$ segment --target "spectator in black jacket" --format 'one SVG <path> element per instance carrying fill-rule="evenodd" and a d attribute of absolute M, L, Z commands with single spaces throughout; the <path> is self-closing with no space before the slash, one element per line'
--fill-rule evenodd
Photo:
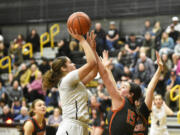
<path fill-rule="evenodd" d="M 48 69 L 49 71 L 50 67 L 49 62 L 47 58 L 42 58 L 42 63 L 39 65 L 39 69 L 42 73 L 43 75 Z"/>
<path fill-rule="evenodd" d="M 35 29 L 32 29 L 31 33 L 29 33 L 31 34 L 27 36 L 26 42 L 28 42 L 32 43 L 33 48 L 33 52 L 35 53 L 40 51 L 40 39 L 39 35 Z"/>
<path fill-rule="evenodd" d="M 107 47 L 106 46 L 106 42 L 105 44 L 106 40 L 106 34 L 104 30 L 102 29 L 101 25 L 102 24 L 98 22 L 98 23 L 95 24 L 95 28 L 94 32 L 96 35 L 96 40 L 95 38 L 96 42 L 96 47 L 98 55 L 102 56 L 102 55 L 103 49 L 104 51 Z"/>
<path fill-rule="evenodd" d="M 69 42 L 65 39 L 60 40 L 57 44 L 58 50 L 58 51 L 56 55 L 56 57 L 64 56 L 68 56 L 69 57 L 70 50 L 69 47 Z"/>

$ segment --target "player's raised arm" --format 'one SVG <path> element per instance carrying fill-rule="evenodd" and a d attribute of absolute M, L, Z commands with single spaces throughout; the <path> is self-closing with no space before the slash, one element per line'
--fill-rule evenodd
<path fill-rule="evenodd" d="M 95 42 L 96 34 L 95 36 L 94 31 L 91 31 L 90 35 L 88 31 L 86 38 L 87 36 L 87 41 L 89 44 L 94 54 L 95 54 L 96 50 L 96 40 Z M 98 71 L 97 66 L 96 64 L 92 69 L 82 81 L 85 85 L 86 84 L 92 80 L 93 78 L 94 80 L 94 78 L 97 74 Z"/>
<path fill-rule="evenodd" d="M 71 36 L 78 40 L 84 51 L 86 56 L 87 64 L 86 64 L 80 68 L 78 70 L 79 77 L 82 82 L 83 80 L 93 68 L 96 64 L 97 64 L 96 59 L 92 50 L 89 44 L 82 35 L 80 35 L 76 32 L 78 31 L 75 32 L 74 33 L 72 29 L 69 29 L 69 34 L 70 32 Z"/>
<path fill-rule="evenodd" d="M 102 59 L 101 60 L 97 54 L 96 52 L 95 55 L 97 60 L 98 70 L 103 81 L 106 87 L 108 92 L 112 99 L 112 107 L 113 109 L 119 107 L 121 105 L 122 97 L 121 97 L 119 92 L 118 91 L 118 87 L 117 89 L 116 83 L 113 76 L 112 75 L 111 71 L 108 68 L 108 66 L 111 62 L 112 61 L 108 59 L 108 53 L 109 52 L 105 51 L 103 53 L 104 58 Z"/>
<path fill-rule="evenodd" d="M 163 65 L 162 61 L 158 52 L 156 52 L 157 61 L 158 67 L 158 68 L 155 73 L 148 86 L 147 89 L 145 100 L 145 102 L 149 110 L 151 110 L 153 97 L 154 90 L 156 86 L 160 76 L 163 69 Z"/>

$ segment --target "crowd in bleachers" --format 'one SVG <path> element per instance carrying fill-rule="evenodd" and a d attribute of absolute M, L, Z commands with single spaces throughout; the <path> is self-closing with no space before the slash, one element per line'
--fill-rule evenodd
<path fill-rule="evenodd" d="M 157 65 L 155 59 L 155 51 L 159 51 L 161 57 L 164 64 L 164 70 L 155 89 L 155 93 L 162 95 L 167 104 L 172 110 L 177 111 L 178 109 L 178 103 L 170 101 L 170 94 L 171 88 L 180 83 L 180 25 L 178 17 L 173 17 L 170 25 L 163 29 L 159 21 L 152 25 L 150 20 L 146 20 L 142 29 L 142 35 L 137 35 L 136 33 L 132 33 L 123 37 L 118 33 L 120 33 L 116 27 L 116 23 L 114 21 L 110 22 L 108 31 L 105 31 L 99 22 L 95 24 L 96 43 L 97 51 L 101 57 L 103 50 L 108 50 L 110 56 L 113 60 L 110 68 L 114 77 L 117 82 L 118 88 L 122 81 L 132 81 L 141 86 L 143 95 L 145 95 L 147 85 L 155 72 Z M 8 73 L 8 79 L 2 78 L 3 74 L 9 71 L 6 69 L 0 69 L 0 122 L 6 122 L 9 120 L 22 123 L 29 118 L 28 113 L 32 101 L 38 98 L 42 99 L 46 102 L 47 110 L 47 122 L 48 124 L 57 126 L 61 120 L 61 111 L 59 110 L 61 106 L 58 89 L 54 88 L 46 91 L 42 90 L 42 76 L 51 66 L 52 60 L 45 57 L 41 58 L 41 62 L 37 62 L 36 58 L 30 58 L 22 54 L 22 45 L 28 42 L 32 43 L 34 53 L 38 53 L 40 49 L 40 41 L 38 33 L 34 28 L 26 40 L 21 33 L 12 41 L 10 41 L 10 45 L 8 48 L 4 43 L 3 32 L 0 36 L 0 59 L 6 56 L 10 56 L 12 60 L 12 73 Z M 88 88 L 89 93 L 91 93 L 91 97 L 89 98 L 89 102 L 91 121 L 91 125 L 98 126 L 103 128 L 106 123 L 107 112 L 111 105 L 111 100 L 99 76 L 94 79 L 98 82 L 96 87 L 92 88 Z M 58 50 L 56 56 L 56 57 L 63 56 L 67 56 L 76 64 L 77 68 L 81 67 L 86 61 L 83 50 L 76 40 L 61 39 L 57 43 Z M 97 121 L 101 121 L 101 125 L 97 125 Z"/>

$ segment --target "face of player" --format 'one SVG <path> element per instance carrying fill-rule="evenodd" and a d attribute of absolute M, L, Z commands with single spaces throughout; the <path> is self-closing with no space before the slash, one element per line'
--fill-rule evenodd
<path fill-rule="evenodd" d="M 36 102 L 34 108 L 34 113 L 37 114 L 41 115 L 45 115 L 46 111 L 46 107 L 44 102 L 41 100 L 40 100 Z"/>
<path fill-rule="evenodd" d="M 122 82 L 119 89 L 120 91 L 120 95 L 125 97 L 129 97 L 130 95 L 129 90 L 130 92 L 130 84 L 127 82 Z"/>
<path fill-rule="evenodd" d="M 76 69 L 75 64 L 71 62 L 72 61 L 68 58 L 67 57 L 66 67 L 66 71 L 69 72 L 70 72 Z"/>
<path fill-rule="evenodd" d="M 162 97 L 160 96 L 155 96 L 154 102 L 157 108 L 161 108 L 161 107 L 163 103 Z"/>

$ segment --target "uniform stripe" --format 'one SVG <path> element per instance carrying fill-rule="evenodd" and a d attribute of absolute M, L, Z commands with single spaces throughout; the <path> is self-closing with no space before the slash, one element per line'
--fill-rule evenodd
<path fill-rule="evenodd" d="M 109 135 L 111 135 L 111 130 L 112 122 L 114 118 L 115 117 L 117 112 L 122 111 L 120 110 L 124 107 L 125 103 L 125 98 L 122 99 L 122 104 L 121 105 L 118 109 L 114 110 L 111 110 L 113 113 L 110 120 L 109 127 Z"/>
<path fill-rule="evenodd" d="M 109 135 L 111 135 L 111 130 L 112 122 L 117 112 L 118 111 L 114 112 L 112 113 L 114 114 L 112 114 L 109 126 Z"/>

